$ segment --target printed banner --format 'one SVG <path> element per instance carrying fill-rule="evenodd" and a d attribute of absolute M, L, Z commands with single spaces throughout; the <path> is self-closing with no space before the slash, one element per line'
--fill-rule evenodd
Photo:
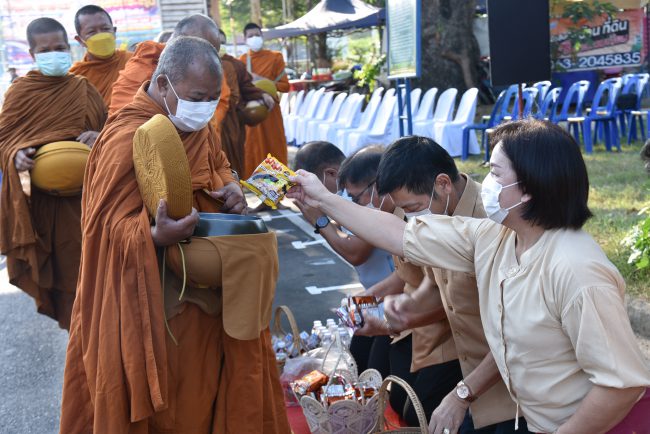
<path fill-rule="evenodd" d="M 557 61 L 559 68 L 566 70 L 588 70 L 618 67 L 640 66 L 645 61 L 644 34 L 644 25 L 645 17 L 643 8 L 622 11 L 611 17 L 604 16 L 589 22 L 585 21 L 582 25 L 590 30 L 592 41 L 582 44 L 576 56 L 572 55 L 571 44 L 568 38 L 568 29 L 574 24 L 568 19 L 551 19 L 551 41 L 559 44 L 559 51 L 560 55 Z"/>

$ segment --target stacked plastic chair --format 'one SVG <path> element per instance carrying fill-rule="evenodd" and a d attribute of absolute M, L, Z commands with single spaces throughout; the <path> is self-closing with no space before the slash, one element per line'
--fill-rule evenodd
<path fill-rule="evenodd" d="M 598 127 L 602 125 L 606 149 L 610 152 L 614 146 L 619 150 L 621 149 L 618 131 L 615 105 L 616 99 L 621 87 L 622 80 L 609 79 L 600 83 L 593 100 L 591 110 L 584 118 L 583 121 L 585 151 L 592 154 L 593 148 L 593 143 L 597 137 Z M 592 123 L 595 125 L 593 137 L 592 136 Z"/>
<path fill-rule="evenodd" d="M 548 91 L 538 111 L 533 116 L 538 119 L 550 121 L 556 113 L 560 101 L 559 97 L 562 91 L 562 87 L 557 87 Z"/>
<path fill-rule="evenodd" d="M 335 121 L 330 123 L 323 123 L 318 125 L 317 138 L 316 140 L 326 141 L 334 143 L 336 139 L 336 134 L 340 128 L 352 128 L 358 126 L 361 115 L 361 111 L 365 97 L 363 95 L 354 93 L 355 94 L 350 94 L 343 104 Z"/>
<path fill-rule="evenodd" d="M 360 129 L 349 133 L 345 141 L 341 142 L 343 153 L 348 156 L 365 146 L 371 144 L 381 144 L 386 145 L 392 142 L 394 139 L 392 132 L 393 125 L 397 120 L 397 97 L 394 93 L 386 92 L 375 117 L 369 129 L 364 132 Z"/>
<path fill-rule="evenodd" d="M 463 154 L 463 131 L 466 126 L 472 125 L 475 117 L 478 93 L 478 88 L 471 88 L 464 93 L 459 103 L 456 115 L 453 121 L 444 121 L 434 122 L 433 129 L 433 139 L 445 149 L 453 157 L 458 156 Z M 470 134 L 468 144 L 468 152 L 474 154 L 480 153 L 480 148 L 475 134 Z"/>
<path fill-rule="evenodd" d="M 568 131 L 572 132 L 576 141 L 581 142 L 580 134 L 582 130 L 582 125 L 584 120 L 583 115 L 583 109 L 584 99 L 591 83 L 585 79 L 572 84 L 567 91 L 559 113 L 552 113 L 551 122 L 558 124 L 562 122 L 566 122 Z"/>
<path fill-rule="evenodd" d="M 335 122 L 342 108 L 348 97 L 347 93 L 339 93 L 334 99 L 329 109 L 325 118 L 321 120 L 311 120 L 307 121 L 305 138 L 304 139 L 305 142 L 320 140 L 319 135 L 320 126 L 326 124 L 330 124 Z"/>
<path fill-rule="evenodd" d="M 504 89 L 499 95 L 494 105 L 490 116 L 484 116 L 481 123 L 470 124 L 463 127 L 462 149 L 461 158 L 462 160 L 466 160 L 469 155 L 470 131 L 477 130 L 482 131 L 482 135 L 481 146 L 483 147 L 485 155 L 484 160 L 489 162 L 490 154 L 489 144 L 487 141 L 487 130 L 493 128 L 502 121 L 502 106 L 505 100 L 506 92 Z"/>
<path fill-rule="evenodd" d="M 451 121 L 457 93 L 457 89 L 451 88 L 443 92 L 438 99 L 432 119 L 426 119 L 422 121 L 417 121 L 413 123 L 413 133 L 416 135 L 427 137 L 434 139 L 433 134 L 434 124 L 437 122 L 442 122 Z"/>
<path fill-rule="evenodd" d="M 348 135 L 354 132 L 360 132 L 364 133 L 370 130 L 371 127 L 377 113 L 382 102 L 382 95 L 374 92 L 367 106 L 363 112 L 359 123 L 356 128 L 349 128 L 339 129 L 336 133 L 336 139 L 333 143 L 341 149 L 345 155 L 346 150 L 346 144 Z M 395 89 L 388 89 L 385 93 L 384 97 L 395 94 Z"/>
<path fill-rule="evenodd" d="M 300 146 L 307 141 L 306 138 L 308 131 L 307 127 L 309 123 L 315 121 L 320 122 L 326 118 L 330 108 L 331 107 L 334 94 L 333 92 L 324 92 L 316 105 L 316 109 L 313 116 L 309 117 L 299 118 L 297 121 L 295 139 L 295 145 Z"/>

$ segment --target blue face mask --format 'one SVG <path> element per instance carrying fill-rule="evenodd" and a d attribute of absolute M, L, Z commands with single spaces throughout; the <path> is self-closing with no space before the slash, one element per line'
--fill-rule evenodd
<path fill-rule="evenodd" d="M 69 52 L 59 51 L 48 52 L 35 54 L 35 61 L 41 73 L 46 76 L 62 76 L 67 74 L 72 64 L 71 55 Z"/>

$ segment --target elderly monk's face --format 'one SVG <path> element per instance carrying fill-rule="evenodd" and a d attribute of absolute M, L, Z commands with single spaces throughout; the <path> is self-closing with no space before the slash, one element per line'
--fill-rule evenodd
<path fill-rule="evenodd" d="M 221 81 L 217 75 L 210 72 L 210 70 L 201 63 L 197 62 L 193 62 L 188 68 L 182 79 L 176 82 L 172 82 L 173 87 L 179 98 L 194 102 L 205 102 L 217 100 L 221 94 Z M 165 76 L 162 75 L 157 78 L 157 85 L 161 97 L 167 101 L 171 113 L 175 114 L 178 101 Z"/>
<path fill-rule="evenodd" d="M 70 47 L 62 32 L 60 31 L 33 35 L 34 46 L 29 51 L 33 59 L 36 54 L 55 51 L 68 52 L 70 51 Z"/>
<path fill-rule="evenodd" d="M 81 43 L 85 45 L 83 42 L 94 35 L 100 33 L 111 33 L 115 34 L 116 28 L 112 24 L 108 16 L 102 13 L 83 15 L 79 16 L 80 30 L 79 34 L 81 41 L 77 37 L 76 39 Z"/>

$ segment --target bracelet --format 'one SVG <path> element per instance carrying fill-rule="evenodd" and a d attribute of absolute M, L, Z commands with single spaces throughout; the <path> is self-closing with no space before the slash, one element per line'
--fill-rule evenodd
<path fill-rule="evenodd" d="M 384 315 L 384 323 L 389 333 L 389 337 L 394 338 L 398 337 L 400 334 L 401 333 L 397 333 L 391 326 L 385 314 Z"/>

